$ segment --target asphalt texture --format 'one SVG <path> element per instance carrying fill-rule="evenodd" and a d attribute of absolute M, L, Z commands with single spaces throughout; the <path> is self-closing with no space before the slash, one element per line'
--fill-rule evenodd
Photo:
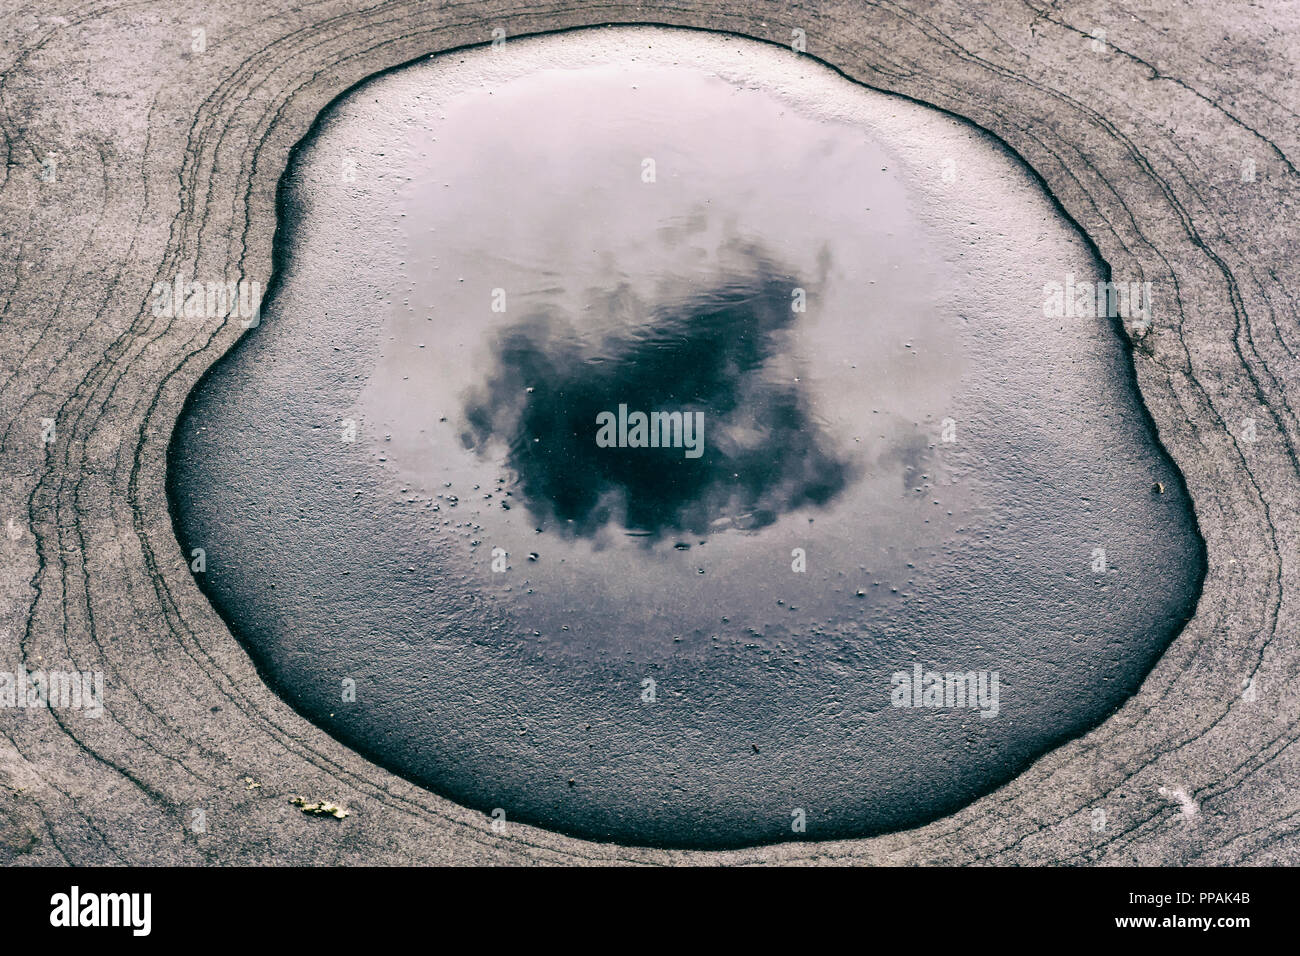
<path fill-rule="evenodd" d="M 45 5 L 14 5 L 5 15 L 0 121 L 5 143 L 0 409 L 2 415 L 0 633 L 7 668 L 103 672 L 104 716 L 50 708 L 0 708 L 0 858 L 13 863 L 525 862 L 1282 863 L 1296 861 L 1297 569 L 1300 547 L 1297 399 L 1300 335 L 1294 304 L 1297 134 L 1296 13 L 1278 5 L 1222 10 L 1169 4 L 829 3 L 780 12 L 758 4 L 591 5 L 215 4 L 200 15 L 164 4 L 122 3 L 54 11 Z M 1019 156 L 1116 277 L 1139 276 L 1156 290 L 1151 326 L 1125 324 L 1135 381 L 1160 441 L 1184 479 L 1205 551 L 1206 573 L 1195 612 L 1128 700 L 1094 729 L 1048 752 L 996 790 L 927 825 L 866 839 L 819 841 L 814 827 L 777 845 L 710 853 L 587 841 L 465 807 L 385 771 L 310 722 L 274 693 L 197 584 L 176 536 L 166 492 L 169 444 L 185 403 L 201 376 L 247 332 L 238 317 L 206 321 L 154 314 L 152 286 L 176 274 L 247 278 L 274 287 L 278 188 L 292 152 L 331 101 L 376 73 L 435 53 L 529 34 L 610 23 L 648 23 L 722 31 L 784 47 L 802 36 L 808 55 L 860 82 L 947 111 L 982 128 Z M 346 819 L 305 815 L 291 797 L 346 806 Z"/>

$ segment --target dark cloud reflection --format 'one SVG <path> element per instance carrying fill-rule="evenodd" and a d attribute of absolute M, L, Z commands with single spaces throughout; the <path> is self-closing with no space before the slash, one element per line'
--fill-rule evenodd
<path fill-rule="evenodd" d="M 850 484 L 857 473 L 816 420 L 789 350 L 787 330 L 801 316 L 792 310 L 792 293 L 798 282 L 755 254 L 743 274 L 731 270 L 703 290 L 667 303 L 645 304 L 625 289 L 601 299 L 591 310 L 601 331 L 583 333 L 566 316 L 538 312 L 501 330 L 492 341 L 485 384 L 464 397 L 465 445 L 485 457 L 505 450 L 507 464 L 517 476 L 515 493 L 539 519 L 557 519 L 572 534 L 589 536 L 610 522 L 653 535 L 727 527 L 756 528 L 772 523 L 781 514 L 806 505 L 826 505 Z M 630 410 L 704 413 L 704 450 L 699 458 L 686 457 L 681 448 L 610 448 L 597 446 L 597 415 L 616 411 L 621 403 Z"/>

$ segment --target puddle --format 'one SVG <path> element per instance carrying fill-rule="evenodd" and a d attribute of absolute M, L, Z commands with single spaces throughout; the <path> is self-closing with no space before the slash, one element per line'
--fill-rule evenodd
<path fill-rule="evenodd" d="M 922 823 L 995 788 L 1045 749 L 1092 726 L 1129 696 L 1195 605 L 1202 555 L 1179 476 L 1155 443 L 1111 319 L 1044 316 L 1045 285 L 1101 281 L 1101 266 L 1027 171 L 987 136 L 939 112 L 866 90 L 791 52 L 715 35 L 630 27 L 555 35 L 428 59 L 372 80 L 333 106 L 295 156 L 282 193 L 281 282 L 258 327 L 197 387 L 173 441 L 170 489 L 181 544 L 208 552 L 200 583 L 279 692 L 304 714 L 374 759 L 466 805 L 570 833 L 639 844 L 710 846 L 861 835 Z M 910 692 L 930 672 L 971 674 L 971 701 Z"/>

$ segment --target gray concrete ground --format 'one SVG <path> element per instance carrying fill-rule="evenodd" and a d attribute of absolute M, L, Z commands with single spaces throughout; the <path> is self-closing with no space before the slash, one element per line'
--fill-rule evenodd
<path fill-rule="evenodd" d="M 68 710 L 0 708 L 0 861 L 11 863 L 678 863 L 1288 863 L 1300 858 L 1298 627 L 1300 564 L 1300 324 L 1290 292 L 1300 279 L 1296 256 L 1300 11 L 1290 4 L 961 2 L 581 4 L 217 2 L 204 9 L 132 0 L 66 7 L 7 3 L 0 63 L 0 124 L 7 160 L 0 187 L 0 463 L 0 668 L 102 670 L 107 712 L 98 720 Z M 276 185 L 291 149 L 330 100 L 369 75 L 430 53 L 539 31 L 626 21 L 719 29 L 784 45 L 802 29 L 809 53 L 868 85 L 935 105 L 986 127 L 1027 160 L 1115 272 L 1153 282 L 1157 306 L 1154 328 L 1132 330 L 1136 376 L 1164 443 L 1185 476 L 1208 552 L 1209 573 L 1196 615 L 1131 699 L 1097 730 L 1052 752 L 1004 787 L 952 816 L 916 830 L 853 842 L 802 842 L 711 855 L 587 843 L 515 824 L 496 834 L 488 820 L 375 768 L 305 721 L 269 691 L 193 582 L 173 533 L 164 493 L 167 443 L 187 392 L 242 332 L 238 320 L 205 323 L 154 316 L 148 290 L 175 273 L 270 279 Z M 295 795 L 347 807 L 345 820 L 307 815 L 288 801 Z"/>

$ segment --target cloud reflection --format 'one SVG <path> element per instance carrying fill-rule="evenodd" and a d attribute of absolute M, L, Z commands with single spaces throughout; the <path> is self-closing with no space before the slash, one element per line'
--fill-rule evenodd
<path fill-rule="evenodd" d="M 618 308 L 599 303 L 600 331 L 585 332 L 556 310 L 535 312 L 498 332 L 490 344 L 491 365 L 482 384 L 464 396 L 464 444 L 485 458 L 504 452 L 506 465 L 517 475 L 517 493 L 537 518 L 558 521 L 567 532 L 588 537 L 612 522 L 651 535 L 766 526 L 791 509 L 828 504 L 854 480 L 858 471 L 817 420 L 801 385 L 787 332 L 801 315 L 792 310 L 792 292 L 800 283 L 752 250 L 743 269 L 733 266 L 705 288 L 673 301 L 647 304 L 625 289 L 617 294 Z M 678 448 L 601 448 L 596 443 L 597 415 L 622 404 L 631 410 L 703 412 L 705 444 L 702 458 L 686 458 Z"/>

